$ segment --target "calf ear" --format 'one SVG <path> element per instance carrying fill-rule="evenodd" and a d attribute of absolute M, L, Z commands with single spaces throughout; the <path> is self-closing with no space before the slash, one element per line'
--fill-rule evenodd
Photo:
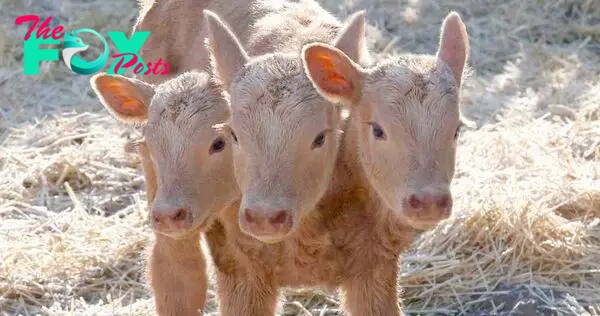
<path fill-rule="evenodd" d="M 90 80 L 91 86 L 98 96 L 101 102 L 109 111 L 114 116 L 118 119 L 130 123 L 143 123 L 147 120 L 148 114 L 148 108 L 155 91 L 154 86 L 137 79 L 132 79 L 119 75 L 109 75 L 102 73 L 93 76 Z"/>
<path fill-rule="evenodd" d="M 239 41 L 236 36 L 227 25 L 218 15 L 208 10 L 203 11 L 208 30 L 208 37 L 209 49 L 211 52 L 211 62 L 213 71 L 228 90 L 231 86 L 231 83 L 236 73 L 240 71 L 250 58 Z"/>
<path fill-rule="evenodd" d="M 449 65 L 458 84 L 460 85 L 461 83 L 463 73 L 468 57 L 469 46 L 468 37 L 465 26 L 457 12 L 450 12 L 443 21 L 441 32 L 439 48 L 437 54 L 438 58 Z"/>
<path fill-rule="evenodd" d="M 320 94 L 331 102 L 335 103 L 340 102 L 348 104 L 352 104 L 359 100 L 362 90 L 364 76 L 363 71 L 359 65 L 355 63 L 345 54 L 340 50 L 327 44 L 319 43 L 312 43 L 304 46 L 302 50 L 302 58 L 305 72 L 315 88 Z"/>
<path fill-rule="evenodd" d="M 343 52 L 353 61 L 357 63 L 361 63 L 361 61 L 370 62 L 370 59 L 366 42 L 366 35 L 365 31 L 366 25 L 366 12 L 362 10 L 353 14 L 346 20 L 345 25 L 340 31 L 334 43 L 334 46 Z"/>

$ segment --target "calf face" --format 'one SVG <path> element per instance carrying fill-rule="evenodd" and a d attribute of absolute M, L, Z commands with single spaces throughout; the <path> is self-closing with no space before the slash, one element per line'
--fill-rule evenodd
<path fill-rule="evenodd" d="M 309 44 L 303 47 L 303 60 L 307 74 L 319 92 L 327 99 L 353 104 L 352 125 L 357 131 L 356 139 L 361 163 L 371 184 L 389 207 L 407 218 L 412 225 L 419 228 L 429 227 L 448 217 L 452 208 L 452 198 L 450 192 L 450 184 L 454 174 L 457 137 L 461 126 L 459 107 L 459 92 L 468 55 L 468 40 L 465 27 L 458 14 L 453 12 L 447 16 L 443 23 L 440 45 L 436 56 L 420 55 L 411 55 L 380 61 L 374 68 L 364 69 L 338 49 L 326 44 Z"/>
<path fill-rule="evenodd" d="M 175 237 L 180 237 L 194 230 L 205 228 L 216 213 L 233 201 L 239 195 L 233 172 L 231 156 L 231 144 L 228 138 L 220 133 L 214 126 L 227 120 L 229 116 L 229 109 L 219 85 L 211 80 L 207 73 L 189 72 L 156 86 L 118 75 L 99 74 L 92 77 L 91 84 L 105 107 L 118 119 L 126 122 L 144 124 L 145 148 L 152 159 L 157 181 L 156 195 L 152 204 L 150 218 L 155 231 Z"/>
<path fill-rule="evenodd" d="M 341 109 L 319 96 L 304 73 L 299 55 L 277 53 L 250 58 L 236 37 L 225 23 L 213 13 L 205 11 L 212 54 L 214 71 L 223 83 L 230 97 L 232 112 L 231 122 L 224 126 L 234 137 L 234 163 L 237 181 L 242 192 L 242 200 L 238 215 L 241 230 L 265 242 L 277 242 L 295 230 L 303 216 L 315 207 L 329 185 L 340 142 L 341 118 Z M 334 45 L 353 57 L 361 51 L 364 39 L 364 12 L 352 16 L 344 29 L 339 34 Z"/>

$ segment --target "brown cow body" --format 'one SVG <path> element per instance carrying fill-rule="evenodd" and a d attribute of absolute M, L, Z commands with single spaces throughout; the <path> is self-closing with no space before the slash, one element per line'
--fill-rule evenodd
<path fill-rule="evenodd" d="M 186 71 L 197 70 L 204 71 L 209 69 L 209 54 L 205 46 L 205 40 L 208 36 L 202 13 L 206 9 L 213 11 L 226 21 L 244 45 L 254 45 L 253 53 L 257 55 L 283 49 L 292 49 L 296 54 L 303 43 L 291 45 L 290 40 L 296 39 L 295 32 L 304 31 L 303 38 L 308 38 L 311 33 L 318 34 L 322 27 L 317 24 L 307 26 L 305 22 L 316 16 L 321 20 L 327 22 L 329 28 L 333 27 L 332 34 L 340 27 L 340 22 L 312 0 L 290 1 L 286 0 L 143 0 L 139 15 L 132 32 L 148 31 L 152 33 L 138 52 L 143 61 L 167 61 L 172 68 L 168 75 L 141 75 L 136 78 L 149 83 L 159 83 L 172 78 Z M 256 29 L 251 27 L 259 20 L 260 25 Z M 257 29 L 268 31 L 256 33 Z M 277 33 L 270 30 L 276 29 Z"/>

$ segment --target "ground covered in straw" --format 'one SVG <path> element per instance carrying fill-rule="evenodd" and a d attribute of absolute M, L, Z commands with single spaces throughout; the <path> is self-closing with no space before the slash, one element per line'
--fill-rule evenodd
<path fill-rule="evenodd" d="M 464 114 L 478 125 L 461 136 L 457 174 L 453 190 L 456 197 L 456 214 L 434 230 L 421 235 L 403 261 L 404 302 L 410 314 L 495 315 L 597 315 L 600 311 L 600 6 L 599 0 L 462 0 L 450 1 L 408 0 L 325 0 L 324 5 L 342 18 L 357 9 L 368 9 L 370 45 L 377 54 L 435 53 L 441 20 L 450 9 L 458 10 L 469 28 L 472 75 L 463 93 Z M 138 132 L 113 120 L 96 99 L 89 86 L 89 77 L 74 74 L 61 62 L 41 62 L 39 76 L 23 76 L 23 27 L 14 26 L 15 18 L 28 13 L 54 17 L 51 26 L 62 25 L 69 31 L 87 27 L 99 31 L 129 31 L 138 11 L 134 0 L 0 0 L 0 231 L 0 315 L 152 315 L 152 300 L 143 275 L 143 250 L 153 236 L 146 225 L 144 184 L 138 157 L 124 152 L 123 144 Z M 290 291 L 282 308 L 282 315 L 338 315 L 340 306 L 336 294 L 313 291 Z M 99 55 L 93 48 L 95 38 L 82 36 L 91 46 L 85 56 Z M 216 315 L 214 298 L 211 290 L 208 314 Z"/>

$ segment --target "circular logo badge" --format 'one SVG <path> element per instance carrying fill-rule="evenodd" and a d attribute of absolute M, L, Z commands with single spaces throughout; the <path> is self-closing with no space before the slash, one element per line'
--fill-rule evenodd
<path fill-rule="evenodd" d="M 108 44 L 102 35 L 91 29 L 79 29 L 69 34 L 65 31 L 64 36 L 64 42 L 62 50 L 63 60 L 69 69 L 70 69 L 76 73 L 83 75 L 93 74 L 103 68 L 107 61 L 109 52 Z M 96 60 L 89 62 L 82 59 L 75 55 L 77 53 L 88 49 L 90 45 L 85 45 L 81 39 L 75 35 L 82 32 L 92 33 L 101 39 L 104 45 L 104 51 Z"/>

